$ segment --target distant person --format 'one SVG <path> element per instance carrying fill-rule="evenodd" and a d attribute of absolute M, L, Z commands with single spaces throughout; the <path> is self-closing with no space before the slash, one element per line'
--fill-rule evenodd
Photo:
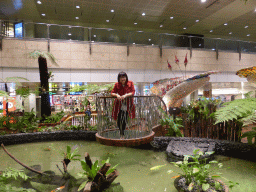
<path fill-rule="evenodd" d="M 85 115 L 88 115 L 90 120 L 91 116 L 91 111 L 90 102 L 88 102 L 88 103 L 85 110 Z"/>
<path fill-rule="evenodd" d="M 128 114 L 131 119 L 135 118 L 135 107 L 133 102 L 133 98 L 130 98 L 135 95 L 135 90 L 134 85 L 132 81 L 128 81 L 128 77 L 126 73 L 121 71 L 118 75 L 118 81 L 114 86 L 113 90 L 111 92 L 111 96 L 118 98 L 114 100 L 114 107 L 112 112 L 112 116 L 116 121 L 117 119 L 117 125 L 120 130 L 120 139 L 124 139 L 124 131 L 126 127 L 128 116 Z"/>

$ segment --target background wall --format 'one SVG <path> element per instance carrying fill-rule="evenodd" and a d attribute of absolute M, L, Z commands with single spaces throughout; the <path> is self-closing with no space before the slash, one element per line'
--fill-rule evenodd
<path fill-rule="evenodd" d="M 193 49 L 192 58 L 190 58 L 190 51 L 185 49 L 163 49 L 161 58 L 159 48 L 155 47 L 130 46 L 129 51 L 129 56 L 127 56 L 127 47 L 110 44 L 92 44 L 91 50 L 92 54 L 89 53 L 89 46 L 86 42 L 64 41 L 55 41 L 51 40 L 50 45 L 50 51 L 56 58 L 59 66 L 55 66 L 48 60 L 48 67 L 53 71 L 54 77 L 54 82 L 69 82 L 75 81 L 84 82 L 116 82 L 117 73 L 123 70 L 127 72 L 130 79 L 136 82 L 151 82 L 163 78 L 170 78 L 184 75 L 185 68 L 184 63 L 185 54 L 188 54 L 187 75 L 193 75 L 201 72 L 215 70 L 221 71 L 222 73 L 211 76 L 211 82 L 237 82 L 246 80 L 235 75 L 236 71 L 246 67 L 253 66 L 256 58 L 256 54 L 243 54 L 239 62 L 239 54 L 230 52 L 219 52 L 219 59 L 216 61 L 216 52 L 211 50 L 199 50 Z M 23 40 L 3 39 L 2 51 L 0 51 L 0 67 L 1 65 L 0 77 L 20 76 L 28 78 L 31 82 L 39 82 L 39 77 L 38 64 L 37 60 L 28 58 L 28 53 L 36 50 L 47 51 L 47 40 Z M 167 68 L 167 58 L 174 69 L 172 73 Z M 180 61 L 180 68 L 174 62 L 175 54 Z"/>

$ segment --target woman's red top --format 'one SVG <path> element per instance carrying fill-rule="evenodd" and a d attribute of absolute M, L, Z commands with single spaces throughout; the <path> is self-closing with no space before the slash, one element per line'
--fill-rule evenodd
<path fill-rule="evenodd" d="M 128 93 L 132 93 L 134 97 L 135 91 L 134 85 L 132 81 L 127 81 L 125 84 L 125 86 L 122 86 L 121 82 L 115 83 L 113 90 L 112 89 L 111 93 L 116 93 L 120 95 L 120 96 L 124 95 Z M 135 107 L 133 103 L 133 98 L 128 97 L 128 98 L 124 99 L 127 101 L 127 110 L 130 118 L 135 118 Z M 113 120 L 117 120 L 117 117 L 122 105 L 122 102 L 124 101 L 120 101 L 116 98 L 114 102 L 113 110 L 112 113 L 112 117 L 115 119 Z"/>

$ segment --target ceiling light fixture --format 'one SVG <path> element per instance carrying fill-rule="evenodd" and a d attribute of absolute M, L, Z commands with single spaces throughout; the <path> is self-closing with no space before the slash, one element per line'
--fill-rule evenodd
<path fill-rule="evenodd" d="M 175 17 L 170 17 L 170 19 L 173 19 Z"/>
<path fill-rule="evenodd" d="M 212 50 L 215 51 L 214 47 Z"/>
<path fill-rule="evenodd" d="M 114 12 L 113 8 L 111 11 L 112 12 Z"/>
<path fill-rule="evenodd" d="M 188 28 L 185 27 L 182 29 L 186 30 Z"/>
<path fill-rule="evenodd" d="M 248 28 L 248 26 L 243 27 L 246 28 Z"/>
<path fill-rule="evenodd" d="M 135 44 L 134 42 L 133 44 Z"/>
<path fill-rule="evenodd" d="M 250 34 L 247 34 L 247 36 L 250 36 Z"/>
<path fill-rule="evenodd" d="M 202 3 L 206 2 L 206 0 L 201 0 Z"/>
<path fill-rule="evenodd" d="M 136 31 L 139 32 L 144 32 L 142 31 Z"/>
<path fill-rule="evenodd" d="M 134 23 L 134 25 L 137 25 L 137 23 Z"/>
<path fill-rule="evenodd" d="M 154 44 L 151 45 L 154 46 Z"/>
<path fill-rule="evenodd" d="M 42 4 L 41 1 L 37 1 L 37 4 Z"/>
<path fill-rule="evenodd" d="M 93 35 L 93 37 L 96 37 L 96 35 Z"/>
<path fill-rule="evenodd" d="M 233 32 L 228 33 L 231 35 L 232 33 Z"/>
<path fill-rule="evenodd" d="M 145 13 L 142 13 L 142 16 L 145 16 Z"/>
<path fill-rule="evenodd" d="M 148 40 L 151 41 L 151 39 Z"/>
<path fill-rule="evenodd" d="M 70 36 L 73 34 L 69 33 L 67 34 Z"/>
<path fill-rule="evenodd" d="M 79 17 L 74 17 L 77 19 L 79 19 Z"/>
<path fill-rule="evenodd" d="M 225 23 L 223 24 L 226 26 L 229 24 Z"/>
<path fill-rule="evenodd" d="M 106 22 L 109 22 L 109 20 L 106 20 Z"/>
<path fill-rule="evenodd" d="M 213 30 L 210 30 L 210 32 L 213 32 Z"/>
<path fill-rule="evenodd" d="M 44 14 L 40 14 L 43 16 L 47 15 L 43 13 Z"/>
<path fill-rule="evenodd" d="M 79 9 L 81 7 L 77 5 L 76 8 Z"/>
<path fill-rule="evenodd" d="M 196 20 L 196 22 L 199 22 L 199 20 Z"/>
<path fill-rule="evenodd" d="M 163 27 L 163 25 L 160 25 L 160 27 Z"/>

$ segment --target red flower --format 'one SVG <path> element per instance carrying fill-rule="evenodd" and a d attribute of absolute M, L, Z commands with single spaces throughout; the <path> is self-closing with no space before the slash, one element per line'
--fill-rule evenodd
<path fill-rule="evenodd" d="M 175 63 L 178 64 L 179 64 L 179 61 L 176 55 L 175 56 Z"/>
<path fill-rule="evenodd" d="M 168 61 L 167 59 L 168 67 L 171 71 L 172 69 L 172 67 Z"/>
<path fill-rule="evenodd" d="M 187 54 L 186 54 L 184 62 L 185 67 L 186 67 L 188 62 L 187 58 Z"/>

